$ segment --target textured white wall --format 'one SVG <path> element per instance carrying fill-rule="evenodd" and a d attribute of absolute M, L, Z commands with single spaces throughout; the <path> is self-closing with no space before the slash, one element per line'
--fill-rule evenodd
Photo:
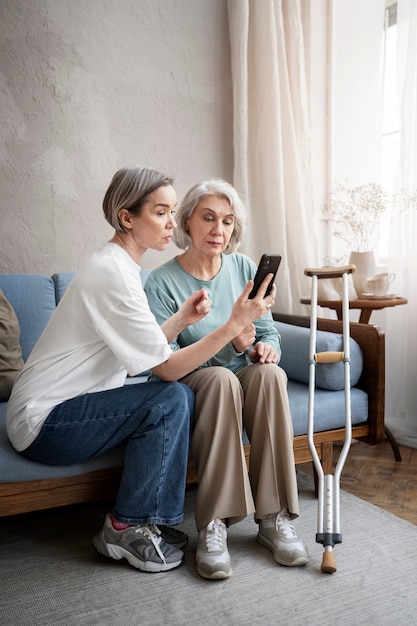
<path fill-rule="evenodd" d="M 194 183 L 206 177 L 221 176 L 231 180 L 233 167 L 232 144 L 232 101 L 226 0 L 0 0 L 0 272 L 33 272 L 76 271 L 97 247 L 113 233 L 102 216 L 101 202 L 112 175 L 122 165 L 139 164 L 154 167 L 174 176 L 179 197 Z M 142 266 L 151 267 L 174 255 L 177 250 L 173 247 L 164 254 L 147 252 Z"/>

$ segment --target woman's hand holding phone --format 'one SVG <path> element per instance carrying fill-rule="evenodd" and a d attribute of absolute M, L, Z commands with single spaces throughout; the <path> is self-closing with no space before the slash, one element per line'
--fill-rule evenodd
<path fill-rule="evenodd" d="M 253 281 L 249 281 L 241 295 L 237 299 L 233 307 L 230 319 L 240 326 L 236 331 L 236 337 L 251 323 L 263 316 L 272 306 L 275 300 L 276 288 L 274 284 L 271 291 L 268 296 L 265 295 L 271 280 L 271 274 L 267 274 L 260 286 L 254 298 L 249 298 L 249 294 L 253 288 Z"/>
<path fill-rule="evenodd" d="M 255 275 L 253 288 L 250 293 L 249 298 L 254 298 L 256 295 L 262 282 L 267 275 L 272 274 L 270 282 L 268 283 L 265 295 L 268 296 L 272 288 L 282 257 L 279 255 L 274 255 L 264 254 L 261 258 Z"/>

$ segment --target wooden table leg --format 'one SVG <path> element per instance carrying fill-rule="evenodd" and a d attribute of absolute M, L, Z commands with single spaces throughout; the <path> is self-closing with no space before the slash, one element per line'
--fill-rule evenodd
<path fill-rule="evenodd" d="M 372 313 L 373 309 L 361 309 L 361 311 L 359 317 L 359 323 L 368 324 Z"/>

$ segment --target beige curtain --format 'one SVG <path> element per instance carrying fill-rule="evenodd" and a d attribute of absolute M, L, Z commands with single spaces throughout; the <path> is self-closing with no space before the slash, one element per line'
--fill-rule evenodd
<path fill-rule="evenodd" d="M 386 374 L 386 420 L 399 443 L 417 448 L 417 289 L 417 208 L 402 214 L 401 219 L 393 221 L 389 233 L 387 267 L 396 273 L 395 289 L 408 298 L 408 305 L 395 308 L 395 316 L 388 310 L 384 311 L 384 319 L 382 323 L 386 331 L 386 349 L 387 353 Z M 398 0 L 398 95 L 400 118 L 400 136 L 397 167 L 395 173 L 394 186 L 410 190 L 417 190 L 417 2 L 413 0 Z"/>
<path fill-rule="evenodd" d="M 234 184 L 241 194 L 249 213 L 248 230 L 241 250 L 257 261 L 263 252 L 279 253 L 284 257 L 277 280 L 278 296 L 275 309 L 281 312 L 298 313 L 308 311 L 298 301 L 309 293 L 310 285 L 303 272 L 306 266 L 316 266 L 319 258 L 316 234 L 320 218 L 314 213 L 310 165 L 310 132 L 305 70 L 301 6 L 299 0 L 228 0 L 228 5 L 232 66 L 234 126 Z"/>

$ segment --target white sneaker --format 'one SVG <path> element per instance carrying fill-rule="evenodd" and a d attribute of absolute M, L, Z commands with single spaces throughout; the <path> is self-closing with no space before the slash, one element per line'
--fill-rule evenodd
<path fill-rule="evenodd" d="M 229 578 L 232 574 L 232 569 L 230 563 L 230 556 L 227 547 L 227 530 L 225 525 L 220 519 L 216 518 L 209 523 L 206 528 L 199 531 L 196 555 L 197 569 L 200 576 L 206 579 L 224 579 Z"/>
<path fill-rule="evenodd" d="M 300 566 L 305 565 L 308 561 L 308 555 L 304 542 L 298 537 L 287 510 L 282 510 L 281 512 L 269 515 L 266 519 L 259 520 L 259 531 L 257 537 L 257 541 L 272 551 L 274 556 L 275 561 L 282 565 L 289 566 Z"/>

